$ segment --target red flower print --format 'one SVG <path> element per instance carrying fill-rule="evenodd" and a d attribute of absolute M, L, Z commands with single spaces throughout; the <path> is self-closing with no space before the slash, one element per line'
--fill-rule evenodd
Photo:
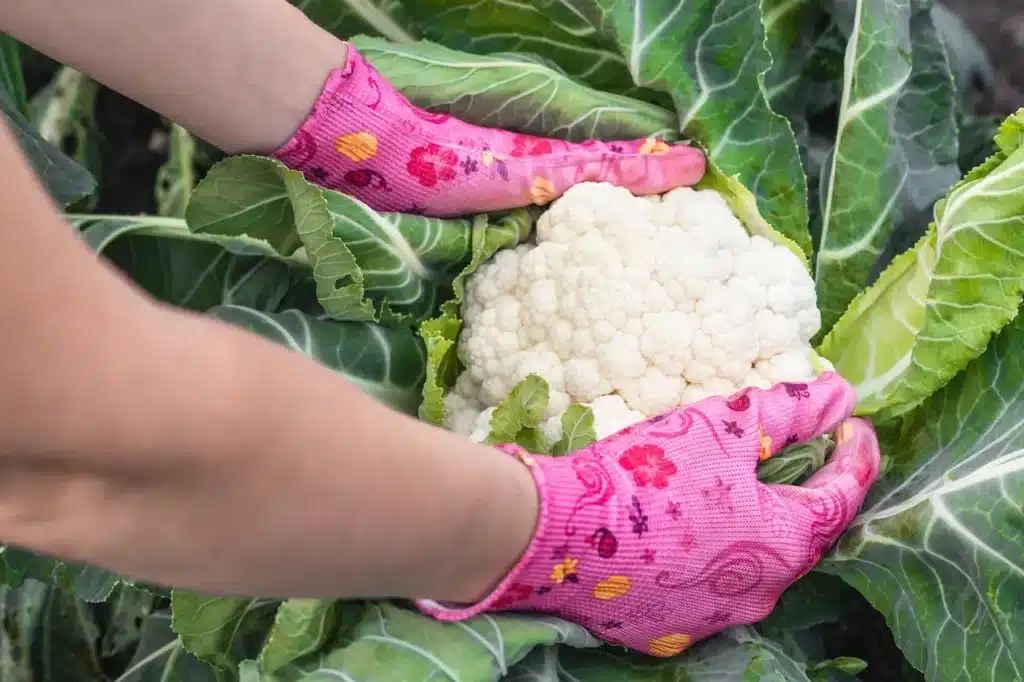
<path fill-rule="evenodd" d="M 540 156 L 549 154 L 553 151 L 551 141 L 546 139 L 527 135 L 515 135 L 513 141 L 513 148 L 510 153 L 511 157 Z"/>
<path fill-rule="evenodd" d="M 749 397 L 745 392 L 735 396 L 728 400 L 726 404 L 728 408 L 734 411 L 744 411 L 750 408 L 751 402 Z"/>
<path fill-rule="evenodd" d="M 440 181 L 444 182 L 453 180 L 456 176 L 456 171 L 459 160 L 455 150 L 444 148 L 435 143 L 431 143 L 413 149 L 407 164 L 407 170 L 409 174 L 417 179 L 422 186 L 433 187 Z"/>
<path fill-rule="evenodd" d="M 515 583 L 510 586 L 507 591 L 492 603 L 491 609 L 501 609 L 509 607 L 532 596 L 533 590 L 531 586 Z"/>
<path fill-rule="evenodd" d="M 677 472 L 675 464 L 666 458 L 664 450 L 656 445 L 648 444 L 634 446 L 625 451 L 618 461 L 621 467 L 632 472 L 636 486 L 643 487 L 650 485 L 655 488 L 662 489 L 667 487 L 669 478 Z"/>

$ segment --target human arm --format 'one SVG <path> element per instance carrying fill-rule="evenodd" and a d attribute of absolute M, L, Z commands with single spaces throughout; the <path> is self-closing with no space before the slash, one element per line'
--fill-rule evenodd
<path fill-rule="evenodd" d="M 101 0 L 85 5 L 67 0 L 41 0 L 37 3 L 10 3 L 0 9 L 0 29 L 155 110 L 230 153 L 270 154 L 316 183 L 350 194 L 377 210 L 456 216 L 550 202 L 580 181 L 603 181 L 628 188 L 637 195 L 656 194 L 700 181 L 707 167 L 703 152 L 696 147 L 647 138 L 607 142 L 592 140 L 573 143 L 478 126 L 414 107 L 351 46 L 329 35 L 284 0 L 178 0 L 173 6 L 153 0 Z"/>
<path fill-rule="evenodd" d="M 214 593 L 328 597 L 419 596 L 471 601 L 495 584 L 529 542 L 536 518 L 536 493 L 528 473 L 508 456 L 385 409 L 326 368 L 241 330 L 152 302 L 76 240 L 25 164 L 6 127 L 0 133 L 0 288 L 0 325 L 5 331 L 0 377 L 0 538 L 15 545 L 99 565 L 136 578 Z"/>
<path fill-rule="evenodd" d="M 0 30 L 9 34 L 173 120 L 228 153 L 269 154 L 286 142 L 306 117 L 330 71 L 346 61 L 347 45 L 315 24 L 285 0 L 176 0 L 172 3 L 155 0 L 36 0 L 0 3 Z"/>

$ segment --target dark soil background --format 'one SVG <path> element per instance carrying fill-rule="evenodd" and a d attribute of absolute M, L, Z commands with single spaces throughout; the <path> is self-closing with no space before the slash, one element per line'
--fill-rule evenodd
<path fill-rule="evenodd" d="M 1024 0 L 943 0 L 944 4 L 961 17 L 988 52 L 994 69 L 992 82 L 978 103 L 979 114 L 1007 115 L 1024 105 Z"/>

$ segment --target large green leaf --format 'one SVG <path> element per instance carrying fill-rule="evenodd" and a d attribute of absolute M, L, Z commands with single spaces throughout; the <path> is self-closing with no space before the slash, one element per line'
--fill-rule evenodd
<path fill-rule="evenodd" d="M 48 192 L 59 205 L 66 206 L 93 192 L 97 184 L 90 173 L 44 140 L 22 112 L 19 106 L 6 89 L 0 87 L 0 112 L 9 126 L 33 169 Z"/>
<path fill-rule="evenodd" d="M 779 643 L 761 636 L 751 629 L 746 627 L 731 629 L 689 650 L 683 655 L 667 659 L 658 659 L 606 648 L 593 650 L 546 646 L 536 649 L 502 678 L 502 682 L 658 682 L 669 680 L 692 682 L 723 682 L 735 680 L 760 680 L 775 682 L 809 682 L 806 661 L 795 659 Z"/>
<path fill-rule="evenodd" d="M 609 92 L 636 95 L 639 89 L 634 84 L 625 60 L 612 39 L 600 33 L 595 20 L 596 4 L 587 0 L 536 0 L 526 3 L 503 0 L 457 0 L 410 0 L 407 4 L 423 28 L 425 37 L 456 49 L 483 55 L 501 52 L 527 53 L 549 59 L 569 76 L 592 87 Z"/>
<path fill-rule="evenodd" d="M 242 305 L 261 310 L 275 311 L 285 306 L 315 307 L 315 296 L 308 266 L 300 259 L 282 257 L 266 243 L 252 239 L 190 232 L 183 219 L 148 216 L 104 216 L 85 214 L 68 215 L 89 246 L 106 257 L 137 284 L 158 300 L 183 308 L 201 312 L 220 304 Z"/>
<path fill-rule="evenodd" d="M 302 175 L 269 158 L 252 156 L 238 156 L 217 163 L 195 189 L 185 215 L 189 228 L 198 233 L 249 238 L 266 242 L 282 257 L 298 257 L 301 252 L 311 267 L 318 299 L 330 316 L 343 320 L 368 320 L 374 317 L 373 306 L 366 300 L 362 273 L 349 249 L 333 233 L 334 221 L 328 209 L 323 189 L 307 181 Z"/>
<path fill-rule="evenodd" d="M 415 104 L 431 111 L 449 113 L 473 124 L 574 141 L 589 139 L 615 140 L 657 135 L 670 139 L 678 139 L 678 125 L 675 115 L 663 108 L 627 97 L 589 88 L 536 60 L 512 54 L 477 56 L 425 41 L 407 45 L 395 45 L 382 40 L 359 37 L 352 42 L 383 76 Z"/>
<path fill-rule="evenodd" d="M 171 626 L 187 652 L 216 668 L 232 673 L 236 672 L 238 663 L 248 658 L 254 658 L 264 643 L 266 632 L 270 629 L 278 602 L 265 600 L 210 596 L 174 589 L 171 600 L 172 615 Z"/>
<path fill-rule="evenodd" d="M 1024 674 L 1024 520 L 1024 383 L 1024 318 L 1018 318 L 995 338 L 983 355 L 907 417 L 891 470 L 879 481 L 850 530 L 820 568 L 839 576 L 858 589 L 886 618 L 898 645 L 928 680 L 1000 681 L 1021 679 Z"/>
<path fill-rule="evenodd" d="M 181 641 L 171 628 L 171 614 L 165 611 L 161 611 L 148 616 L 143 623 L 139 641 L 131 660 L 114 682 L 221 682 L 231 678 L 223 672 L 199 660 L 187 652 Z"/>
<path fill-rule="evenodd" d="M 820 352 L 835 365 L 837 371 L 855 386 L 859 395 L 858 413 L 883 417 L 898 415 L 921 402 L 983 351 L 992 334 L 1016 316 L 1024 290 L 1024 147 L 1024 109 L 1005 121 L 997 141 L 1000 152 L 966 176 L 935 208 L 935 221 L 914 248 L 896 258 L 872 287 L 857 297 L 821 345 Z"/>
<path fill-rule="evenodd" d="M 333 682 L 337 680 L 359 680 L 363 682 L 404 682 L 416 680 L 445 679 L 467 682 L 490 682 L 504 675 L 534 647 L 562 642 L 574 647 L 593 647 L 599 644 L 584 628 L 552 617 L 487 614 L 460 623 L 444 623 L 388 603 L 375 603 L 367 606 L 361 620 L 348 634 L 348 645 L 320 655 L 318 666 L 301 678 L 302 682 Z"/>
<path fill-rule="evenodd" d="M 36 581 L 27 581 L 18 587 L 0 586 L 0 680 L 7 682 L 34 682 L 35 678 L 33 651 L 37 649 L 39 631 L 37 625 L 47 600 L 48 586 Z"/>
<path fill-rule="evenodd" d="M 835 16 L 848 41 L 836 137 L 820 181 L 821 223 L 815 271 L 823 334 L 830 329 L 869 280 L 872 269 L 895 226 L 909 214 L 926 209 L 960 177 L 957 162 L 958 138 L 955 88 L 947 57 L 931 16 L 931 0 L 834 0 Z"/>
<path fill-rule="evenodd" d="M 267 637 L 266 643 L 260 652 L 258 662 L 260 670 L 265 673 L 273 673 L 284 666 L 306 655 L 314 653 L 324 645 L 330 635 L 334 620 L 336 602 L 326 600 L 302 599 L 292 599 L 282 603 L 277 611 L 273 626 Z"/>
<path fill-rule="evenodd" d="M 453 278 L 470 256 L 470 220 L 447 220 L 395 213 L 378 212 L 352 197 L 321 188 L 272 159 L 247 156 L 230 158 L 215 165 L 195 190 L 187 211 L 188 227 L 199 233 L 258 239 L 271 245 L 282 257 L 303 254 L 311 266 L 320 304 L 334 319 L 353 320 L 408 318 L 417 321 L 435 314 L 442 300 L 450 295 Z"/>
<path fill-rule="evenodd" d="M 99 638 L 99 629 L 87 603 L 77 598 L 73 591 L 65 588 L 54 586 L 49 589 L 38 624 L 39 632 L 37 636 L 39 651 L 35 670 L 37 682 L 106 682 L 95 644 Z"/>
<path fill-rule="evenodd" d="M 635 83 L 671 94 L 683 134 L 704 144 L 710 157 L 726 176 L 736 177 L 755 195 L 760 213 L 772 227 L 798 244 L 805 253 L 810 253 L 805 178 L 794 133 L 787 119 L 771 110 L 761 86 L 772 61 L 766 49 L 758 4 L 749 0 L 644 0 L 626 4 L 615 0 L 597 0 L 604 13 L 604 29 L 614 32 Z"/>
<path fill-rule="evenodd" d="M 295 310 L 273 313 L 267 313 L 239 306 L 225 305 L 212 308 L 208 313 L 213 317 L 247 329 L 304 355 L 338 372 L 363 392 L 399 411 L 415 416 L 419 407 L 425 373 L 426 357 L 423 345 L 414 332 L 406 327 L 389 328 L 371 323 L 347 322 L 319 319 Z"/>
<path fill-rule="evenodd" d="M 330 32 L 342 39 L 348 39 L 357 34 L 366 34 L 383 37 L 398 44 L 416 40 L 419 34 L 415 25 L 408 15 L 406 4 L 400 0 L 288 0 L 313 21 Z"/>

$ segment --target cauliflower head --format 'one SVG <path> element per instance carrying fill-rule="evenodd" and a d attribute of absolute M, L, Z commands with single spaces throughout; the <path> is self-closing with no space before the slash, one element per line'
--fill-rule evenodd
<path fill-rule="evenodd" d="M 469 278 L 461 311 L 464 324 L 456 351 L 465 369 L 444 401 L 450 428 L 482 443 L 495 407 L 530 373 L 544 378 L 550 389 L 544 432 L 551 439 L 560 436 L 559 415 L 574 402 L 591 406 L 599 439 L 644 419 L 713 395 L 727 395 L 747 386 L 766 387 L 782 381 L 808 381 L 816 375 L 810 341 L 821 326 L 814 283 L 802 261 L 786 247 L 749 233 L 717 191 L 682 188 L 655 197 L 636 197 L 627 190 L 604 183 L 582 183 L 571 188 L 540 217 L 533 242 L 500 252 Z"/>

